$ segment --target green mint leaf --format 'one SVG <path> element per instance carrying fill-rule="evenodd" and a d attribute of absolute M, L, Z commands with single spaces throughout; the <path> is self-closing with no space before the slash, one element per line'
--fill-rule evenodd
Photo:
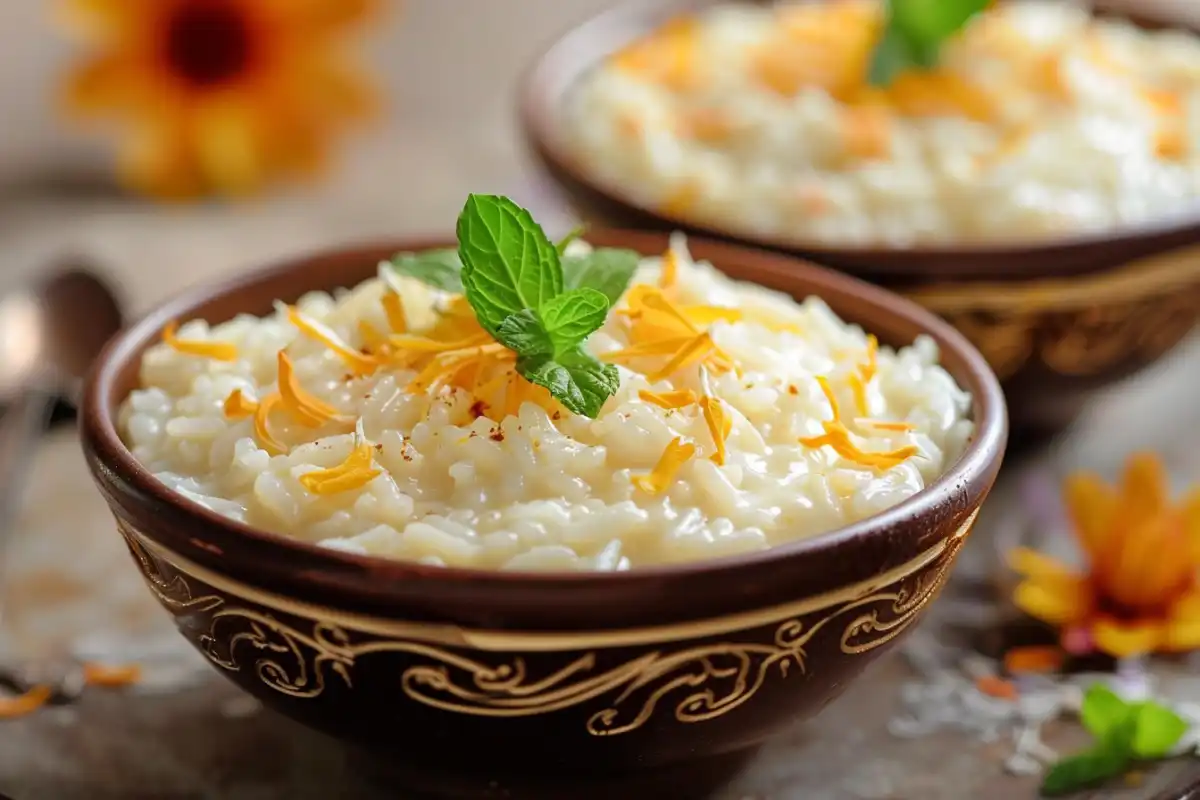
<path fill-rule="evenodd" d="M 1040 792 L 1047 797 L 1054 797 L 1072 793 L 1078 790 L 1094 786 L 1121 775 L 1131 762 L 1127 753 L 1101 747 L 1094 750 L 1060 760 L 1048 770 L 1044 777 Z"/>
<path fill-rule="evenodd" d="M 456 249 L 436 249 L 417 253 L 399 253 L 390 260 L 391 267 L 400 274 L 420 281 L 436 289 L 461 295 L 463 291 L 461 276 L 462 264 Z"/>
<path fill-rule="evenodd" d="M 553 355 L 555 348 L 553 340 L 535 313 L 529 308 L 506 318 L 497 329 L 496 340 L 520 356 Z"/>
<path fill-rule="evenodd" d="M 1151 702 L 1142 702 L 1134 706 L 1134 730 L 1130 749 L 1135 757 L 1142 759 L 1160 759 L 1167 756 L 1188 729 L 1190 725 L 1173 711 L 1161 705 Z"/>
<path fill-rule="evenodd" d="M 557 250 L 528 212 L 505 197 L 486 195 L 470 195 L 459 218 L 457 227 L 464 293 L 482 327 L 494 336 L 505 319 L 527 309 L 539 311 L 546 302 L 563 292 L 563 273 Z"/>
<path fill-rule="evenodd" d="M 868 77 L 869 82 L 876 86 L 887 86 L 901 73 L 913 68 L 928 69 L 936 66 L 944 42 L 962 28 L 976 15 L 986 9 L 991 0 L 889 0 L 887 7 L 887 24 L 872 56 Z"/>
<path fill-rule="evenodd" d="M 580 224 L 567 233 L 556 245 L 556 249 L 560 256 L 564 255 L 569 245 L 582 236 L 586 229 L 586 225 Z"/>
<path fill-rule="evenodd" d="M 614 365 L 602 363 L 579 348 L 556 356 L 527 356 L 518 359 L 516 369 L 530 382 L 544 387 L 571 412 L 594 419 L 599 413 L 604 404 L 619 388 L 619 373 Z"/>
<path fill-rule="evenodd" d="M 1097 683 L 1092 685 L 1086 690 L 1080 712 L 1082 724 L 1097 740 L 1105 740 L 1117 733 L 1132 720 L 1134 709 L 1105 684 Z"/>
<path fill-rule="evenodd" d="M 605 324 L 610 306 L 608 299 L 603 293 L 591 288 L 578 288 L 569 291 L 547 302 L 542 308 L 540 314 L 543 326 L 554 345 L 554 352 L 558 354 L 575 349 L 585 341 L 589 335 Z"/>
<path fill-rule="evenodd" d="M 599 248 L 586 255 L 566 258 L 563 265 L 565 284 L 568 288 L 588 287 L 603 293 L 608 299 L 610 306 L 615 306 L 627 289 L 640 262 L 640 255 L 632 250 L 612 248 Z"/>

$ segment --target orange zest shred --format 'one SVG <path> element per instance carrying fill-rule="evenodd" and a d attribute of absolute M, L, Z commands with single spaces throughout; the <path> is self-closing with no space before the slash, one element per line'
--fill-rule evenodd
<path fill-rule="evenodd" d="M 369 354 L 381 358 L 386 358 L 391 352 L 387 337 L 368 321 L 359 319 L 358 329 L 363 342 L 364 348 Z"/>
<path fill-rule="evenodd" d="M 238 360 L 238 350 L 235 344 L 225 342 L 192 340 L 188 339 L 181 339 L 176 336 L 178 328 L 177 322 L 173 320 L 165 325 L 161 335 L 164 343 L 176 351 L 182 354 L 208 358 L 219 361 L 232 362 Z"/>
<path fill-rule="evenodd" d="M 312 494 L 323 495 L 331 495 L 362 488 L 383 472 L 372 466 L 373 446 L 364 439 L 360 439 L 351 453 L 342 463 L 334 467 L 306 473 L 299 478 L 301 485 Z"/>
<path fill-rule="evenodd" d="M 915 430 L 915 425 L 909 422 L 882 420 L 860 417 L 853 420 L 855 425 L 861 427 L 869 427 L 884 431 L 899 432 L 909 432 Z"/>
<path fill-rule="evenodd" d="M 663 290 L 668 290 L 674 287 L 678 279 L 678 258 L 673 248 L 668 247 L 662 258 L 662 268 L 659 285 Z"/>
<path fill-rule="evenodd" d="M 245 397 L 241 389 L 234 389 L 223 403 L 223 411 L 226 418 L 234 420 L 239 420 L 252 416 L 258 408 L 258 403 Z"/>
<path fill-rule="evenodd" d="M 0 719 L 13 719 L 29 715 L 41 708 L 49 701 L 53 693 L 51 688 L 43 685 L 33 687 L 21 695 L 6 697 L 0 697 Z"/>
<path fill-rule="evenodd" d="M 92 662 L 87 662 L 82 665 L 82 669 L 84 682 L 88 685 L 112 688 L 127 686 L 138 683 L 142 677 L 142 667 L 136 664 L 122 665 L 108 665 Z"/>
<path fill-rule="evenodd" d="M 691 336 L 672 339 L 667 339 L 637 343 L 620 350 L 610 352 L 601 356 L 602 360 L 617 363 L 629 362 L 636 359 L 657 356 L 672 355 L 692 341 Z"/>
<path fill-rule="evenodd" d="M 717 348 L 707 331 L 694 338 L 676 352 L 672 358 L 659 370 L 647 376 L 652 383 L 663 380 L 681 370 L 705 360 Z"/>
<path fill-rule="evenodd" d="M 853 440 L 850 432 L 841 419 L 841 409 L 827 378 L 819 375 L 816 379 L 831 407 L 832 419 L 822 423 L 824 428 L 824 434 L 816 437 L 801 438 L 800 443 L 811 448 L 828 446 L 841 457 L 865 467 L 881 470 L 889 469 L 905 461 L 919 452 L 918 447 L 910 445 L 890 451 L 878 452 L 869 452 L 861 450 Z"/>
<path fill-rule="evenodd" d="M 732 429 L 732 419 L 726 409 L 724 404 L 720 399 L 708 396 L 700 398 L 699 404 L 707 426 L 713 439 L 715 451 L 711 457 L 712 461 L 718 465 L 724 465 L 726 457 L 726 441 Z"/>
<path fill-rule="evenodd" d="M 393 290 L 389 289 L 383 294 L 382 301 L 388 323 L 393 333 L 399 334 L 408 333 L 408 323 L 401 296 Z"/>
<path fill-rule="evenodd" d="M 260 400 L 254 415 L 254 428 L 257 440 L 262 448 L 272 455 L 279 455 L 287 452 L 287 447 L 274 438 L 269 429 L 269 416 L 274 407 L 280 403 L 282 399 L 278 392 L 273 392 Z"/>
<path fill-rule="evenodd" d="M 851 389 L 854 399 L 856 409 L 859 415 L 864 417 L 869 414 L 869 409 L 866 385 L 860 373 L 856 372 L 850 374 L 848 378 L 848 383 Z"/>
<path fill-rule="evenodd" d="M 878 340 L 874 334 L 867 334 L 866 361 L 859 367 L 859 371 L 864 383 L 868 383 L 875 377 L 878 367 Z"/>
<path fill-rule="evenodd" d="M 304 426 L 314 428 L 319 427 L 327 422 L 340 419 L 340 415 L 337 409 L 309 393 L 301 387 L 294 373 L 292 362 L 284 350 L 280 350 L 277 357 L 278 365 L 278 385 L 282 403 L 297 422 Z"/>
<path fill-rule="evenodd" d="M 999 699 L 1014 701 L 1018 699 L 1019 693 L 1015 684 L 993 675 L 986 675 L 976 679 L 976 688 L 985 695 Z"/>
<path fill-rule="evenodd" d="M 697 447 L 692 443 L 683 441 L 680 437 L 676 437 L 668 445 L 657 463 L 649 474 L 634 476 L 633 483 L 641 490 L 652 495 L 658 495 L 665 491 L 675 478 L 684 463 L 694 456 Z"/>
<path fill-rule="evenodd" d="M 1003 661 L 1005 671 L 1010 674 L 1029 673 L 1050 673 L 1059 670 L 1065 662 L 1065 653 L 1057 646 L 1026 646 L 1012 649 L 1005 653 Z"/>
<path fill-rule="evenodd" d="M 692 390 L 686 389 L 657 393 L 645 390 L 639 391 L 639 399 L 667 410 L 674 410 L 683 408 L 697 403 L 697 396 Z"/>
<path fill-rule="evenodd" d="M 342 340 L 334 331 L 319 321 L 305 315 L 292 306 L 285 306 L 288 321 L 307 337 L 323 344 L 341 358 L 353 374 L 359 377 L 372 374 L 377 370 L 380 364 L 378 359 L 355 349 Z"/>

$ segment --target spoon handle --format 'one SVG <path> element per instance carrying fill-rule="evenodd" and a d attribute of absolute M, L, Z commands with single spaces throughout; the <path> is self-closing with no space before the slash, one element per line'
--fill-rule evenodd
<path fill-rule="evenodd" d="M 40 386 L 29 386 L 16 395 L 0 420 L 0 558 L 3 559 L 5 545 L 11 536 L 24 488 L 32 467 L 31 458 L 48 421 L 55 397 Z M 0 572 L 4 563 L 0 561 Z"/>

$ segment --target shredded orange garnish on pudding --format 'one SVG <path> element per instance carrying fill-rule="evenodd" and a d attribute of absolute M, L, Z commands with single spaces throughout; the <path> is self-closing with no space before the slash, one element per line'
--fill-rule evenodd
<path fill-rule="evenodd" d="M 673 248 L 668 247 L 662 258 L 662 268 L 659 285 L 663 290 L 668 290 L 674 287 L 677 282 L 678 276 L 678 258 Z"/>
<path fill-rule="evenodd" d="M 344 341 L 331 329 L 323 323 L 305 315 L 292 306 L 285 306 L 287 320 L 304 335 L 326 346 L 342 359 L 353 374 L 360 377 L 372 374 L 377 370 L 380 364 L 378 359 L 357 350 Z"/>
<path fill-rule="evenodd" d="M 164 343 L 176 351 L 182 354 L 208 358 L 219 361 L 232 362 L 238 360 L 238 348 L 234 344 L 226 342 L 206 341 L 181 339 L 176 336 L 178 325 L 176 321 L 172 320 L 165 325 L 161 335 Z"/>
<path fill-rule="evenodd" d="M 676 437 L 669 444 L 655 466 L 649 474 L 634 476 L 633 483 L 641 490 L 653 495 L 661 494 L 672 482 L 684 463 L 694 456 L 697 447 L 692 443 L 683 441 L 680 437 Z"/>
<path fill-rule="evenodd" d="M 640 390 L 638 395 L 641 400 L 667 410 L 677 410 L 697 403 L 697 395 L 691 390 L 677 390 L 661 393 L 657 393 L 645 390 Z"/>
<path fill-rule="evenodd" d="M 830 405 L 833 419 L 823 422 L 824 435 L 799 439 L 802 445 L 812 448 L 828 446 L 843 458 L 863 466 L 881 470 L 889 469 L 903 462 L 919 452 L 918 448 L 911 445 L 884 452 L 869 452 L 861 450 L 854 442 L 848 429 L 841 420 L 840 406 L 827 378 L 819 375 L 816 379 Z"/>
<path fill-rule="evenodd" d="M 259 407 L 258 403 L 245 397 L 241 389 L 234 389 L 224 402 L 223 411 L 226 418 L 238 420 L 252 416 Z"/>
<path fill-rule="evenodd" d="M 387 337 L 368 321 L 364 320 L 358 320 L 358 330 L 363 342 L 363 348 L 370 355 L 378 358 L 385 359 L 390 355 L 391 351 Z"/>
<path fill-rule="evenodd" d="M 274 438 L 269 429 L 269 416 L 271 412 L 282 400 L 281 395 L 277 392 L 273 392 L 260 400 L 254 415 L 254 428 L 257 440 L 262 448 L 272 455 L 279 455 L 287 452 L 287 447 Z"/>
<path fill-rule="evenodd" d="M 848 381 L 855 400 L 856 409 L 860 416 L 865 417 L 869 414 L 867 387 L 876 374 L 877 368 L 878 340 L 873 334 L 869 334 L 867 338 L 866 359 L 863 363 L 858 365 L 854 373 L 849 376 Z"/>
<path fill-rule="evenodd" d="M 32 688 L 23 694 L 10 697 L 0 697 L 0 719 L 13 719 L 29 715 L 41 708 L 49 701 L 53 693 L 51 687 L 38 685 Z"/>
<path fill-rule="evenodd" d="M 382 304 L 392 333 L 401 334 L 408 332 L 408 323 L 402 299 L 393 289 L 387 289 L 382 298 Z"/>
<path fill-rule="evenodd" d="M 679 308 L 669 301 L 660 288 L 642 284 L 631 288 L 627 298 L 628 308 L 622 313 L 629 321 L 629 347 L 602 355 L 601 359 L 614 363 L 625 363 L 650 356 L 670 356 L 667 363 L 649 375 L 651 381 L 661 380 L 689 366 L 702 364 L 716 372 L 737 371 L 737 364 L 715 345 L 708 330 L 702 330 Z"/>
<path fill-rule="evenodd" d="M 362 488 L 380 475 L 383 471 L 372 466 L 373 447 L 368 441 L 360 440 L 351 453 L 342 463 L 334 467 L 306 473 L 299 478 L 301 485 L 311 493 L 319 495 L 331 495 Z"/>
<path fill-rule="evenodd" d="M 87 685 L 113 688 L 131 685 L 139 682 L 142 677 L 142 668 L 135 664 L 113 666 L 91 662 L 82 664 L 83 679 Z"/>
<path fill-rule="evenodd" d="M 295 375 L 291 361 L 284 350 L 280 350 L 277 357 L 278 367 L 278 385 L 282 403 L 296 421 L 305 427 L 316 428 L 328 422 L 341 419 L 340 412 L 329 404 L 313 396 L 301 387 Z"/>
<path fill-rule="evenodd" d="M 908 422 L 882 420 L 858 417 L 853 420 L 855 425 L 861 427 L 870 427 L 885 431 L 898 432 L 909 432 L 915 430 L 916 426 Z"/>
<path fill-rule="evenodd" d="M 712 461 L 718 465 L 724 465 L 726 457 L 726 441 L 732 429 L 732 419 L 726 410 L 724 403 L 720 399 L 708 396 L 704 396 L 698 401 L 707 426 L 713 439 L 715 451 L 711 457 Z"/>

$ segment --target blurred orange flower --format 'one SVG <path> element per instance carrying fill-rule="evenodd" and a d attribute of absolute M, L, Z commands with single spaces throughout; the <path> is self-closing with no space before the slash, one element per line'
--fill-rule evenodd
<path fill-rule="evenodd" d="M 1189 651 L 1200 647 L 1200 490 L 1194 490 L 1178 504 L 1172 504 L 1163 467 L 1157 456 L 1139 453 L 1130 459 L 1119 487 L 1110 486 L 1086 472 L 1069 477 L 1063 491 L 1079 545 L 1088 559 L 1087 573 L 1078 573 L 1054 559 L 1022 547 L 1011 553 L 1011 566 L 1025 577 L 1014 592 L 1015 604 L 1027 613 L 1060 629 L 1064 649 L 1074 652 L 1095 649 L 1119 658 L 1154 652 Z"/>
<path fill-rule="evenodd" d="M 75 69 L 64 90 L 67 110 L 81 117 L 109 116 L 121 120 L 130 132 L 120 159 L 120 175 L 132 188 L 165 198 L 186 198 L 208 194 L 247 194 L 278 177 L 316 173 L 323 164 L 329 139 L 343 123 L 370 115 L 376 108 L 376 94 L 346 56 L 343 40 L 351 27 L 374 16 L 378 0 L 67 0 L 67 22 L 96 47 L 95 52 Z"/>

